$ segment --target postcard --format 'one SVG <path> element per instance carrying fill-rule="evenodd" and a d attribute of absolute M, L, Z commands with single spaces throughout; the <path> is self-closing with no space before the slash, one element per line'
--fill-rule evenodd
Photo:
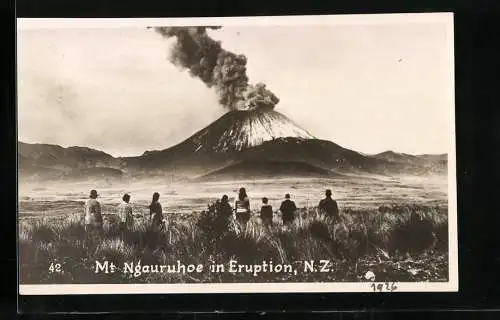
<path fill-rule="evenodd" d="M 425 13 L 417 14 L 388 14 L 205 18 L 112 19 L 17 19 L 18 209 L 18 276 L 21 295 L 164 293 L 417 292 L 458 291 L 457 214 L 455 137 L 453 13 Z"/>

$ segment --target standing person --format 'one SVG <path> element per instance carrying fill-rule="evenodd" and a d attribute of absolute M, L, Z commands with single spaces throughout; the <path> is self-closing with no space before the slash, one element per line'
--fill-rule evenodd
<path fill-rule="evenodd" d="M 242 227 L 246 227 L 246 225 L 250 218 L 250 206 L 249 199 L 246 192 L 245 188 L 240 188 L 238 198 L 235 203 L 236 218 Z"/>
<path fill-rule="evenodd" d="M 122 198 L 122 202 L 118 207 L 118 215 L 120 219 L 120 228 L 121 238 L 124 242 L 126 239 L 126 234 L 127 236 L 128 231 L 132 229 L 134 221 L 133 219 L 132 208 L 129 202 L 130 200 L 130 195 L 128 194 L 124 194 Z"/>
<path fill-rule="evenodd" d="M 329 188 L 325 192 L 325 198 L 320 201 L 318 207 L 318 209 L 319 213 L 324 215 L 329 218 L 333 219 L 334 223 L 340 221 L 339 209 L 338 208 L 337 202 L 333 199 L 332 198 L 332 192 Z"/>
<path fill-rule="evenodd" d="M 230 204 L 229 205 L 229 200 L 227 195 L 223 195 L 217 207 L 216 218 L 217 224 L 216 222 L 218 232 L 222 232 L 227 229 L 232 213 L 233 210 Z"/>
<path fill-rule="evenodd" d="M 290 224 L 294 221 L 295 217 L 295 212 L 297 208 L 295 204 L 291 199 L 290 201 L 290 194 L 286 194 L 285 196 L 285 200 L 281 203 L 280 210 L 282 214 L 283 224 L 285 225 Z"/>
<path fill-rule="evenodd" d="M 160 197 L 159 193 L 155 192 L 152 197 L 152 201 L 149 207 L 150 211 L 151 224 L 154 230 L 161 230 L 163 229 L 164 217 L 162 211 L 162 207 L 160 203 L 159 202 L 159 197 Z"/>
<path fill-rule="evenodd" d="M 225 220 L 227 220 L 231 217 L 232 213 L 232 208 L 230 204 L 229 205 L 229 200 L 227 195 L 223 195 L 219 204 L 218 209 L 217 215 Z"/>
<path fill-rule="evenodd" d="M 260 216 L 264 225 L 267 227 L 268 226 L 272 226 L 273 212 L 272 206 L 268 204 L 268 199 L 269 198 L 265 197 L 261 199 L 263 204 L 261 208 L 261 212 Z"/>
<path fill-rule="evenodd" d="M 91 190 L 90 193 L 89 198 L 85 204 L 84 210 L 85 214 L 84 219 L 86 238 L 87 245 L 90 238 L 98 237 L 102 237 L 103 233 L 103 222 L 100 203 L 97 200 L 98 194 L 96 190 Z"/>

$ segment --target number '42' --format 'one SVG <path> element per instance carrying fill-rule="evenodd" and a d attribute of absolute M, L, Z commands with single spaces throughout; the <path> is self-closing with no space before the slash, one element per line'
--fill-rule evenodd
<path fill-rule="evenodd" d="M 62 267 L 60 263 L 51 263 L 49 267 L 49 271 L 50 273 L 54 273 L 54 272 L 58 273 L 62 271 Z"/>

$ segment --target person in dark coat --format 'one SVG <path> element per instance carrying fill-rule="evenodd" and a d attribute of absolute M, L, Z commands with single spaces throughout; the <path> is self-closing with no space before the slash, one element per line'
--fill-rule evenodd
<path fill-rule="evenodd" d="M 152 227 L 157 230 L 161 230 L 163 227 L 164 221 L 164 217 L 162 211 L 162 207 L 159 201 L 159 193 L 155 192 L 152 197 L 152 201 L 149 207 L 150 211 L 150 215 Z"/>
<path fill-rule="evenodd" d="M 223 195 L 217 209 L 217 215 L 222 218 L 226 220 L 227 220 L 231 217 L 232 213 L 232 208 L 230 204 L 229 203 L 228 197 L 227 195 Z"/>
<path fill-rule="evenodd" d="M 273 212 L 272 206 L 268 204 L 268 198 L 264 197 L 262 200 L 263 206 L 262 204 L 260 216 L 264 225 L 267 226 L 272 226 Z"/>
<path fill-rule="evenodd" d="M 291 199 L 290 201 L 290 194 L 286 194 L 285 196 L 285 200 L 281 203 L 280 210 L 282 214 L 283 224 L 285 225 L 290 224 L 294 221 L 295 217 L 295 213 L 297 209 L 297 208 L 295 204 Z"/>
<path fill-rule="evenodd" d="M 324 215 L 329 218 L 334 219 L 335 222 L 339 222 L 340 218 L 339 211 L 337 203 L 332 197 L 332 192 L 329 188 L 325 192 L 325 198 L 319 201 L 318 210 L 320 214 Z"/>
<path fill-rule="evenodd" d="M 229 203 L 228 197 L 227 195 L 223 195 L 222 199 L 217 203 L 216 210 L 216 227 L 218 231 L 218 232 L 222 232 L 227 229 L 230 219 L 232 215 L 233 209 Z"/>

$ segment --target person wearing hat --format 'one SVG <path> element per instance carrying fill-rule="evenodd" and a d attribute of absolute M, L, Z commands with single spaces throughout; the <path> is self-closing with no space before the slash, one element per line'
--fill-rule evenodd
<path fill-rule="evenodd" d="M 332 198 L 332 192 L 329 188 L 325 192 L 325 198 L 320 201 L 318 206 L 318 210 L 320 214 L 324 215 L 327 217 L 334 219 L 334 221 L 340 221 L 339 209 L 338 208 L 337 202 L 333 199 Z"/>
<path fill-rule="evenodd" d="M 91 190 L 90 193 L 89 198 L 85 204 L 85 215 L 84 219 L 85 229 L 87 235 L 102 235 L 103 219 L 102 220 L 101 207 L 99 201 L 97 201 L 98 194 L 96 190 Z"/>
<path fill-rule="evenodd" d="M 295 218 L 295 212 L 297 208 L 295 204 L 291 199 L 290 201 L 290 194 L 286 194 L 285 196 L 285 200 L 281 203 L 280 210 L 282 214 L 283 224 L 285 225 L 289 224 L 293 222 Z"/>

